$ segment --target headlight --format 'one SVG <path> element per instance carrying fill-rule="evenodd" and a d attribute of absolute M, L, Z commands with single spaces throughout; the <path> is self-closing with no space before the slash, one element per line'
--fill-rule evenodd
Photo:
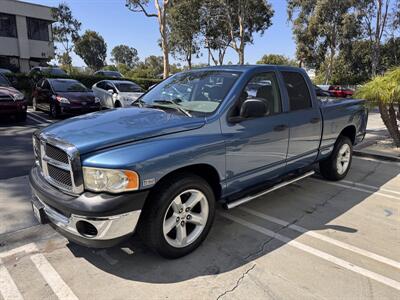
<path fill-rule="evenodd" d="M 25 98 L 24 94 L 14 94 L 13 97 L 14 100 L 23 100 Z"/>
<path fill-rule="evenodd" d="M 128 191 L 137 190 L 139 187 L 139 177 L 137 173 L 133 171 L 127 170 L 105 169 L 99 168 L 83 167 L 83 171 L 84 183 L 86 189 L 97 192 L 104 191 L 104 192 L 117 193 Z"/>
<path fill-rule="evenodd" d="M 70 104 L 70 101 L 66 98 L 58 96 L 57 95 L 56 99 L 58 102 L 66 104 Z"/>
<path fill-rule="evenodd" d="M 95 103 L 100 103 L 100 98 L 96 97 L 95 98 Z"/>

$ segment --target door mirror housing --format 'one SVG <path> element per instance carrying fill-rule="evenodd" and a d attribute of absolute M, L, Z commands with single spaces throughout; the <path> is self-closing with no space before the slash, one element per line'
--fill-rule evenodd
<path fill-rule="evenodd" d="M 268 112 L 268 107 L 265 101 L 261 99 L 255 98 L 251 98 L 253 99 L 248 99 L 244 101 L 241 107 L 240 112 L 240 118 L 244 119 L 251 118 L 256 118 L 265 116 Z"/>
<path fill-rule="evenodd" d="M 114 94 L 114 90 L 110 89 L 106 91 L 108 92 L 108 93 L 112 95 Z"/>

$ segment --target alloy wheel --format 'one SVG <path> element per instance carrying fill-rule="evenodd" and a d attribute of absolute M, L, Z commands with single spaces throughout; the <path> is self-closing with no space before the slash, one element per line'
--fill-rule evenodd
<path fill-rule="evenodd" d="M 347 170 L 349 166 L 350 162 L 351 152 L 350 146 L 347 144 L 343 144 L 339 150 L 338 152 L 336 165 L 337 169 L 337 171 L 340 175 L 344 174 Z"/>

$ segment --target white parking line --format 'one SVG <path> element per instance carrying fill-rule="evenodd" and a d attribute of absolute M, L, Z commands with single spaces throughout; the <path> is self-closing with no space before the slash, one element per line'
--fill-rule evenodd
<path fill-rule="evenodd" d="M 28 113 L 27 118 L 39 124 L 49 124 L 49 122 L 45 122 L 39 119 L 40 118 L 36 118 L 36 116 L 31 115 L 33 114 L 29 114 Z"/>
<path fill-rule="evenodd" d="M 0 252 L 0 259 L 3 258 L 14 255 L 21 252 L 24 252 L 28 254 L 33 252 L 38 251 L 38 250 L 37 246 L 33 243 L 31 243 L 15 248 L 11 249 L 7 251 Z"/>
<path fill-rule="evenodd" d="M 380 192 L 373 191 L 365 189 L 339 183 L 335 182 L 332 182 L 315 178 L 310 178 L 308 179 L 316 182 L 323 183 L 330 185 L 341 187 L 358 191 L 370 194 L 379 195 L 388 198 L 398 200 L 400 200 L 400 197 L 395 197 L 397 196 L 390 195 Z"/>
<path fill-rule="evenodd" d="M 377 162 L 381 164 L 385 164 L 393 166 L 397 166 L 395 165 L 400 166 L 400 163 L 396 162 L 392 162 L 380 160 L 374 158 L 366 157 L 357 156 L 353 156 L 353 159 L 362 160 L 368 161 Z"/>
<path fill-rule="evenodd" d="M 0 295 L 6 300 L 12 299 L 15 300 L 22 300 L 23 298 L 16 285 L 11 276 L 6 268 L 2 263 L 1 258 L 0 260 Z"/>
<path fill-rule="evenodd" d="M 55 121 L 47 119 L 39 115 L 33 111 L 28 110 L 28 115 L 39 120 L 41 121 L 39 122 L 52 123 Z"/>
<path fill-rule="evenodd" d="M 361 275 L 386 285 L 400 291 L 400 282 L 394 280 L 363 268 L 355 265 L 349 262 L 301 243 L 291 239 L 287 237 L 242 219 L 226 213 L 220 212 L 220 215 L 243 226 L 263 234 L 267 236 L 272 237 L 284 243 L 325 260 Z"/>
<path fill-rule="evenodd" d="M 286 226 L 291 229 L 304 234 L 312 237 L 326 242 L 339 247 L 364 256 L 396 268 L 400 269 L 400 262 L 398 262 L 371 252 L 348 244 L 334 239 L 307 229 L 303 227 L 294 224 L 290 225 L 290 223 L 272 216 L 264 214 L 249 208 L 245 207 L 239 207 L 239 209 L 245 212 L 270 222 L 278 224 L 282 226 Z"/>
<path fill-rule="evenodd" d="M 400 195 L 400 192 L 385 188 L 373 186 L 372 185 L 368 185 L 351 181 L 346 180 L 342 180 L 341 182 L 365 188 L 370 189 L 374 191 L 380 191 L 387 192 Z"/>
<path fill-rule="evenodd" d="M 76 296 L 63 280 L 60 276 L 47 260 L 42 254 L 34 254 L 30 258 L 37 268 L 50 287 L 59 299 L 64 300 L 75 300 L 79 299 Z"/>

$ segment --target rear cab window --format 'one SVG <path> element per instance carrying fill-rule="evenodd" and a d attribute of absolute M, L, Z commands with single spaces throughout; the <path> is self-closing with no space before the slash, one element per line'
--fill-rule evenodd
<path fill-rule="evenodd" d="M 312 104 L 310 92 L 307 84 L 304 78 L 301 73 L 295 72 L 286 72 L 281 72 L 285 85 L 288 95 L 289 101 L 290 111 L 294 111 L 299 110 L 308 109 L 312 108 Z"/>

